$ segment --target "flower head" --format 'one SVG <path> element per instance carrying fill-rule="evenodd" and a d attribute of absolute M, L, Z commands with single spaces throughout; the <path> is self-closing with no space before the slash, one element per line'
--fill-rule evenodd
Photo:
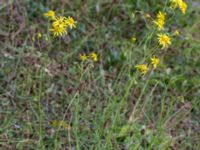
<path fill-rule="evenodd" d="M 156 69 L 158 64 L 159 64 L 159 58 L 156 58 L 155 56 L 151 58 L 151 64 L 152 64 L 154 69 Z"/>
<path fill-rule="evenodd" d="M 180 32 L 177 30 L 175 30 L 173 34 L 173 35 L 178 36 L 180 35 Z"/>
<path fill-rule="evenodd" d="M 140 65 L 136 65 L 135 68 L 139 70 L 141 73 L 141 74 L 145 75 L 148 71 L 149 70 L 147 65 L 146 64 L 142 64 Z"/>
<path fill-rule="evenodd" d="M 170 44 L 171 46 L 171 38 L 166 34 L 157 34 L 158 38 L 158 41 L 160 45 L 164 48 L 167 48 Z"/>
<path fill-rule="evenodd" d="M 76 26 L 75 24 L 78 22 L 74 21 L 75 20 L 71 17 L 68 17 L 66 20 L 67 25 L 72 29 L 77 27 Z"/>
<path fill-rule="evenodd" d="M 52 24 L 52 29 L 51 27 L 50 31 L 53 32 L 54 36 L 61 36 L 65 34 L 67 34 L 66 28 L 67 28 L 66 18 L 64 17 L 57 17 L 56 19 Z"/>
<path fill-rule="evenodd" d="M 96 62 L 98 59 L 97 58 L 97 54 L 94 52 L 93 51 L 90 55 L 92 59 L 92 60 Z"/>
<path fill-rule="evenodd" d="M 89 56 L 87 56 L 84 54 L 80 54 L 79 57 L 82 61 L 86 61 L 88 57 Z"/>
<path fill-rule="evenodd" d="M 165 13 L 164 13 L 160 11 L 159 11 L 157 15 L 157 19 L 165 21 L 166 16 Z"/>
<path fill-rule="evenodd" d="M 187 8 L 187 4 L 182 0 L 171 0 L 171 7 L 175 9 L 175 8 L 179 8 L 182 12 L 184 15 L 186 12 Z"/>
<path fill-rule="evenodd" d="M 165 21 L 164 23 L 164 21 L 159 19 L 159 20 L 154 21 L 155 25 L 157 26 L 158 30 L 163 30 L 164 28 Z"/>
<path fill-rule="evenodd" d="M 187 9 L 187 4 L 183 1 L 182 1 L 179 6 L 181 11 L 182 11 L 183 14 L 185 14 Z"/>
<path fill-rule="evenodd" d="M 171 4 L 172 9 L 173 8 L 175 8 L 179 7 L 179 3 L 180 4 L 182 0 L 170 0 Z"/>
<path fill-rule="evenodd" d="M 157 15 L 156 18 L 156 20 L 154 22 L 158 29 L 159 30 L 163 30 L 164 28 L 165 21 L 166 17 L 165 13 L 164 13 L 160 11 Z"/>
<path fill-rule="evenodd" d="M 44 13 L 44 16 L 48 17 L 52 20 L 55 20 L 56 19 L 55 12 L 51 10 L 46 13 Z"/>

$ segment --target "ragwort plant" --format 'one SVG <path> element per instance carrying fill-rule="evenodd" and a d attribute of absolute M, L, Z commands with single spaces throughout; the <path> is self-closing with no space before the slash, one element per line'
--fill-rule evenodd
<path fill-rule="evenodd" d="M 134 107 L 128 121 L 126 125 L 122 127 L 118 135 L 114 135 L 117 139 L 121 137 L 125 137 L 125 141 L 129 143 L 126 144 L 127 149 L 141 149 L 142 147 L 150 149 L 154 148 L 159 149 L 168 149 L 173 141 L 172 137 L 168 135 L 165 131 L 165 127 L 164 125 L 166 122 L 161 123 L 157 132 L 161 135 L 156 135 L 153 130 L 146 131 L 146 127 L 142 126 L 141 130 L 145 133 L 139 133 L 142 131 L 138 130 L 137 137 L 133 136 L 133 137 L 126 135 L 138 129 L 134 127 L 139 125 L 135 118 L 135 112 L 136 114 L 138 109 L 140 111 L 144 108 L 140 108 L 141 106 L 144 107 L 146 106 L 148 102 L 141 104 L 142 97 L 151 77 L 151 73 L 147 79 L 145 79 L 146 83 L 139 98 Z M 179 34 L 177 30 L 172 33 L 167 33 L 168 29 L 165 26 L 168 17 L 167 12 L 162 11 L 170 8 L 168 9 L 173 9 L 180 8 L 180 9 L 184 15 L 186 13 L 187 5 L 184 1 L 180 0 L 176 1 L 172 0 L 169 5 L 164 7 L 163 10 L 160 10 L 156 16 L 155 20 L 151 18 L 149 14 L 144 17 L 152 19 L 152 25 L 155 24 L 156 29 L 154 30 L 155 36 L 150 38 L 157 38 L 157 43 L 161 46 L 154 49 L 162 51 L 167 50 L 172 43 L 172 39 L 171 38 L 174 33 L 177 37 Z M 131 88 L 134 82 L 133 82 L 137 76 L 137 73 L 131 80 L 131 82 L 125 86 L 125 94 L 122 98 L 121 102 L 115 107 L 117 111 L 114 113 L 114 117 L 112 123 L 112 127 L 109 131 L 111 132 L 106 133 L 106 141 L 110 141 L 113 137 L 111 134 L 117 131 L 112 131 L 113 128 L 116 129 L 116 120 L 120 118 L 119 115 L 122 108 L 124 108 L 124 103 L 123 101 L 127 98 Z M 55 36 L 62 35 L 66 33 L 67 21 L 61 17 L 56 19 L 53 12 L 51 11 L 45 15 L 55 20 L 52 24 L 53 28 L 49 30 L 53 32 Z M 150 65 L 144 64 L 136 65 L 135 68 L 139 70 L 144 77 L 149 71 L 156 71 L 157 67 L 159 66 L 160 60 L 154 52 L 153 56 L 149 56 Z M 97 55 L 93 51 L 90 55 L 82 54 L 79 55 L 79 59 L 85 63 L 90 57 L 95 63 L 97 60 Z M 105 146 L 105 149 L 112 149 L 112 144 L 108 142 Z M 76 147 L 80 149 L 79 145 L 80 141 L 78 139 Z M 82 74 L 85 74 L 84 70 L 82 65 L 81 70 Z M 137 40 L 133 37 L 131 40 L 134 42 Z M 75 22 L 73 20 L 71 30 L 73 27 Z M 146 60 L 147 56 L 142 60 Z M 152 47 L 145 47 L 150 49 Z M 112 97 L 113 101 L 116 99 Z M 142 140 L 144 143 L 140 144 Z M 153 94 L 153 91 L 150 92 Z M 163 56 L 158 56 L 161 57 Z"/>
<path fill-rule="evenodd" d="M 97 149 L 101 150 L 124 149 L 128 150 L 141 149 L 198 149 L 198 122 L 199 118 L 191 113 L 192 108 L 196 108 L 193 112 L 198 113 L 198 99 L 199 79 L 194 72 L 198 72 L 198 62 L 198 51 L 193 49 L 185 40 L 184 33 L 191 41 L 195 39 L 181 27 L 183 23 L 189 30 L 198 28 L 188 24 L 189 16 L 186 2 L 182 0 L 159 1 L 155 0 L 149 1 L 144 0 L 110 1 L 93 0 L 83 1 L 76 0 L 72 1 L 14 1 L 9 3 L 7 12 L 12 12 L 7 17 L 11 19 L 25 18 L 26 29 L 14 31 L 19 28 L 13 22 L 9 23 L 8 32 L 4 33 L 0 31 L 0 35 L 5 42 L 3 49 L 8 51 L 2 53 L 4 57 L 0 60 L 3 71 L 0 73 L 3 77 L 1 93 L 2 104 L 1 109 L 2 114 L 0 127 L 0 148 L 5 149 L 52 149 L 56 150 L 69 149 Z M 187 58 L 192 65 L 188 64 L 189 68 L 179 69 L 186 64 L 182 57 Z M 18 7 L 23 11 L 18 17 L 14 16 Z M 197 50 L 200 45 L 192 43 Z M 46 11 L 47 6 L 53 10 Z M 181 20 L 185 14 L 186 21 Z M 192 63 L 191 58 L 197 59 Z M 45 12 L 43 17 L 41 12 Z M 10 68 L 6 67 L 11 64 Z"/>

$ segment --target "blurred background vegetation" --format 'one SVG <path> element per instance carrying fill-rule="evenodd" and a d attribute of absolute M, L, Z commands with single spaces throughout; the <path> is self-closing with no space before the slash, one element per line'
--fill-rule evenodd
<path fill-rule="evenodd" d="M 50 0 L 0 0 L 0 150 L 41 150 L 46 149 L 53 150 L 87 150 L 91 149 L 120 150 L 169 150 L 200 150 L 200 145 L 200 66 L 200 2 L 196 0 L 187 0 L 188 9 L 185 15 L 177 11 L 172 11 L 168 6 L 169 1 L 147 0 Z M 173 38 L 172 46 L 166 50 L 159 50 L 155 38 L 155 31 L 150 20 L 145 17 L 147 13 L 154 19 L 158 10 L 164 10 L 169 14 L 166 25 L 169 32 L 174 32 L 177 28 L 180 32 L 180 36 Z M 77 21 L 77 28 L 61 38 L 55 38 L 48 30 L 50 24 L 43 14 L 49 10 L 54 10 L 58 15 L 71 16 Z M 144 77 L 135 70 L 134 66 L 147 60 L 154 54 L 161 57 L 162 61 L 157 70 Z M 98 56 L 98 62 L 92 62 L 84 63 L 80 61 L 78 54 L 96 52 Z M 131 37 L 137 37 L 136 42 L 131 41 Z"/>

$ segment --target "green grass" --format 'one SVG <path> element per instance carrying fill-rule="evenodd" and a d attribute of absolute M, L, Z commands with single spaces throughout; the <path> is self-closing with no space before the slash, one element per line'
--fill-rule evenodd
<path fill-rule="evenodd" d="M 200 20 L 200 3 L 196 0 L 187 1 L 189 7 L 187 12 L 184 16 L 179 10 L 172 11 L 168 6 L 169 1 L 145 0 L 89 0 L 85 1 L 77 0 L 50 1 L 42 0 L 10 0 L 0 2 L 0 134 L 0 150 L 65 150 L 69 149 L 82 150 L 161 150 L 200 150 L 200 123 L 199 119 L 200 113 L 200 40 Z M 154 18 L 158 10 L 164 10 L 168 14 L 166 26 L 167 31 L 171 33 L 176 29 L 180 30 L 180 36 L 173 37 L 172 44 L 167 50 L 161 50 L 157 43 L 156 32 L 151 20 L 145 19 L 144 14 L 148 13 Z M 50 22 L 42 15 L 51 8 L 59 14 L 72 16 L 78 22 L 76 30 L 69 31 L 69 34 L 61 38 L 55 38 L 48 30 Z M 133 67 L 138 64 L 150 61 L 152 55 L 160 56 L 161 62 L 157 69 L 143 76 Z M 98 62 L 81 62 L 78 54 L 96 52 L 98 56 Z M 59 125 L 53 125 L 53 121 L 64 121 L 69 127 L 63 127 Z M 132 37 L 138 38 L 135 43 L 131 42 Z M 38 33 L 42 33 L 42 38 L 37 38 Z"/>

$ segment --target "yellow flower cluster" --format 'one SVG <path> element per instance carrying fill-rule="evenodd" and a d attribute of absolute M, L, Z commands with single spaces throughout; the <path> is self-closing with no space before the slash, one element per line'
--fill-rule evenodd
<path fill-rule="evenodd" d="M 187 9 L 187 4 L 182 0 L 170 0 L 171 2 L 171 7 L 177 9 L 175 8 L 179 8 L 181 10 L 183 14 L 185 14 Z"/>
<path fill-rule="evenodd" d="M 53 32 L 54 36 L 62 36 L 67 34 L 67 27 L 69 27 L 71 29 L 76 28 L 76 23 L 78 22 L 74 21 L 75 20 L 71 17 L 66 17 L 68 18 L 61 16 L 56 17 L 58 16 L 56 16 L 54 11 L 51 10 L 46 13 L 44 15 L 49 18 L 52 22 L 52 29 L 51 27 L 50 31 Z"/>
<path fill-rule="evenodd" d="M 166 16 L 165 13 L 164 13 L 160 11 L 157 15 L 156 20 L 154 22 L 158 29 L 159 30 L 163 30 L 164 28 L 165 20 Z"/>
<path fill-rule="evenodd" d="M 79 58 L 83 61 L 85 61 L 89 59 L 87 58 L 91 58 L 91 60 L 95 62 L 98 61 L 98 58 L 96 53 L 95 52 L 91 52 L 93 53 L 90 53 L 90 55 L 82 54 L 79 55 Z"/>
<path fill-rule="evenodd" d="M 157 15 L 156 14 L 156 18 L 153 22 L 156 26 L 159 32 L 158 34 L 157 32 L 157 39 L 160 46 L 162 46 L 162 48 L 167 48 L 172 44 L 171 39 L 168 33 L 165 33 L 163 32 L 165 23 L 166 21 L 166 14 L 163 12 L 159 11 Z M 144 64 L 136 65 L 135 68 L 139 70 L 141 73 L 141 74 L 145 75 L 150 70 L 149 67 L 151 65 L 153 66 L 150 68 L 156 69 L 160 61 L 158 57 L 153 56 L 151 59 L 151 63 L 150 65 Z M 170 0 L 172 8 L 178 8 L 183 12 L 181 13 L 185 14 L 187 9 L 187 4 L 182 0 Z M 179 36 L 180 32 L 177 30 L 175 30 L 173 34 L 175 36 Z M 148 16 L 149 18 L 149 15 Z"/>
<path fill-rule="evenodd" d="M 141 65 L 137 65 L 134 67 L 140 71 L 142 75 L 145 75 L 149 70 L 149 68 L 147 64 L 139 64 Z M 153 67 L 153 69 L 156 69 L 158 64 L 159 64 L 160 61 L 159 58 L 158 58 L 154 56 L 151 58 L 151 64 Z"/>
<path fill-rule="evenodd" d="M 158 35 L 157 33 L 157 38 L 160 46 L 161 44 L 162 48 L 167 48 L 170 44 L 171 46 L 171 39 L 169 35 L 165 33 L 159 33 Z M 157 27 L 158 30 L 160 31 L 164 29 L 164 27 L 166 19 L 166 14 L 162 12 L 158 11 L 160 12 L 158 13 L 155 21 L 154 22 Z M 172 8 L 180 8 L 180 10 L 181 10 L 183 14 L 185 14 L 187 9 L 187 4 L 182 0 L 171 0 L 171 4 Z M 174 35 L 178 36 L 179 34 L 179 32 L 177 31 L 175 31 Z"/>
<path fill-rule="evenodd" d="M 157 20 L 153 21 L 159 31 L 164 30 L 164 27 L 166 19 L 166 14 L 160 11 L 159 11 L 156 17 L 156 19 Z M 159 45 L 163 46 L 161 47 L 163 48 L 167 48 L 170 44 L 171 46 L 171 39 L 167 34 L 161 33 L 159 34 L 157 34 Z"/>

